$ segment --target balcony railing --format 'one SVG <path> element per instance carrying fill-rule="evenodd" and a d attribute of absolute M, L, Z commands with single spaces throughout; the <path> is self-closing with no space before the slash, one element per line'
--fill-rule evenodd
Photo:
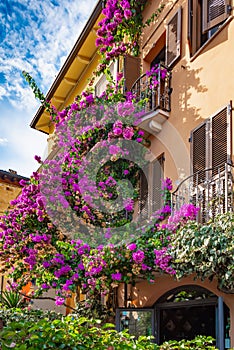
<path fill-rule="evenodd" d="M 233 192 L 234 188 L 233 169 L 233 165 L 225 163 L 217 167 L 204 170 L 196 173 L 183 180 L 177 188 L 172 194 L 172 206 L 173 210 L 179 210 L 184 203 L 191 203 L 200 208 L 197 219 L 199 222 L 204 223 L 214 218 L 216 215 L 231 211 L 234 211 L 234 196 Z"/>
<path fill-rule="evenodd" d="M 150 112 L 160 108 L 161 109 L 168 112 L 170 111 L 171 107 L 170 95 L 172 90 L 170 85 L 171 81 L 171 73 L 165 65 L 159 64 L 157 68 L 157 73 L 156 77 L 158 84 L 154 85 L 152 76 L 148 76 L 146 73 L 142 75 L 136 80 L 131 89 L 131 91 L 136 97 L 136 101 L 145 100 L 144 108 L 146 112 Z"/>

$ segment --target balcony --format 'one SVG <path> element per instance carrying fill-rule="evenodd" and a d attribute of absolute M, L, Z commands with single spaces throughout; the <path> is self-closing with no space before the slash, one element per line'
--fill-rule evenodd
<path fill-rule="evenodd" d="M 200 208 L 197 219 L 201 224 L 213 219 L 216 215 L 228 212 L 233 212 L 234 208 L 234 177 L 233 179 L 234 171 L 234 167 L 230 164 L 226 163 L 217 167 L 199 171 L 182 181 L 175 191 L 172 194 L 172 205 L 173 211 L 179 210 L 182 205 L 186 203 L 191 203 Z"/>
<path fill-rule="evenodd" d="M 145 130 L 152 134 L 156 134 L 162 130 L 162 126 L 164 122 L 168 119 L 171 108 L 171 97 L 170 97 L 172 90 L 170 85 L 171 83 L 171 73 L 165 65 L 159 64 L 157 67 L 157 72 L 154 76 L 150 76 L 146 73 L 142 75 L 136 80 L 131 89 L 131 91 L 136 97 L 136 101 L 143 101 L 143 108 L 145 112 L 141 122 L 140 127 Z M 157 84 L 154 83 L 154 77 L 156 78 Z"/>

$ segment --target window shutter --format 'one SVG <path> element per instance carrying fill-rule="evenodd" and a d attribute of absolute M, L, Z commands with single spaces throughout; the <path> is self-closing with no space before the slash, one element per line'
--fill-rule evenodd
<path fill-rule="evenodd" d="M 145 175 L 143 171 L 141 171 L 140 178 L 139 198 L 139 214 L 141 218 L 142 219 L 146 219 L 148 218 L 149 206 L 149 186 L 147 178 Z M 145 169 L 144 168 L 145 173 L 149 174 L 149 168 Z"/>
<path fill-rule="evenodd" d="M 207 123 L 203 123 L 203 124 L 194 130 L 191 134 L 192 146 L 191 150 L 192 166 L 192 173 L 194 174 L 198 172 L 198 171 L 202 171 L 199 173 L 198 180 L 199 184 L 204 178 L 204 172 L 201 172 L 206 169 L 207 163 L 207 156 L 206 137 Z"/>
<path fill-rule="evenodd" d="M 207 32 L 207 31 L 223 22 L 229 15 L 229 0 L 204 0 L 203 3 L 203 18 L 202 22 L 203 26 L 203 33 Z"/>
<path fill-rule="evenodd" d="M 152 163 L 152 209 L 152 213 L 153 213 L 162 207 L 163 202 L 162 204 L 161 185 L 161 180 L 163 177 L 163 171 L 164 159 L 164 155 L 162 155 L 156 160 Z"/>
<path fill-rule="evenodd" d="M 211 145 L 211 165 L 213 169 L 213 175 L 217 174 L 218 170 L 217 167 L 225 163 L 230 159 L 231 155 L 231 134 L 230 130 L 231 118 L 231 110 L 230 105 L 228 105 L 211 118 L 211 130 L 212 134 Z M 224 170 L 224 166 L 222 169 Z"/>
<path fill-rule="evenodd" d="M 169 22 L 167 26 L 167 33 L 166 54 L 166 65 L 170 67 L 180 56 L 181 52 L 181 19 L 182 11 L 181 6 L 179 9 Z"/>
<path fill-rule="evenodd" d="M 131 90 L 132 86 L 136 80 L 140 77 L 140 65 L 141 61 L 139 57 L 129 56 L 131 55 L 126 55 L 124 58 L 124 71 L 123 73 L 125 81 L 125 87 L 124 85 L 125 92 Z"/>
<path fill-rule="evenodd" d="M 192 54 L 192 49 L 193 45 L 192 41 L 193 29 L 192 31 L 193 25 L 193 0 L 188 0 L 188 30 L 187 37 L 189 46 L 190 54 Z"/>

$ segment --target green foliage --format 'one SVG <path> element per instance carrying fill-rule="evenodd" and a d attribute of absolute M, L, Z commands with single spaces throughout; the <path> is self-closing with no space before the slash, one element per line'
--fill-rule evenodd
<path fill-rule="evenodd" d="M 211 280 L 215 277 L 218 281 L 219 288 L 225 289 L 231 291 L 234 287 L 234 242 L 233 238 L 234 232 L 234 213 L 229 212 L 216 217 L 214 221 L 202 226 L 195 222 L 189 222 L 172 236 L 171 249 L 170 253 L 171 253 L 174 259 L 176 274 L 178 278 L 180 278 L 195 273 L 197 277 L 203 280 L 207 278 Z"/>
<path fill-rule="evenodd" d="M 151 343 L 149 337 L 142 337 L 138 340 L 134 340 L 127 332 L 117 333 L 113 324 L 107 324 L 101 328 L 98 321 L 91 321 L 86 318 L 75 319 L 74 317 L 68 316 L 60 320 L 59 319 L 51 321 L 44 319 L 40 320 L 36 323 L 32 321 L 11 322 L 0 334 L 0 343 L 2 350 L 8 349 L 10 347 L 17 350 L 44 349 L 64 349 L 68 350 L 83 349 L 93 349 L 97 350 L 108 349 L 114 349 L 118 350 L 129 349 L 137 349 L 142 350 L 149 349 L 157 349 L 154 344 Z"/>
<path fill-rule="evenodd" d="M 37 322 L 41 319 L 46 319 L 44 320 L 51 321 L 57 319 L 62 319 L 63 315 L 58 313 L 54 311 L 44 311 L 39 309 L 35 310 L 33 310 L 27 307 L 23 309 L 19 308 L 12 308 L 8 309 L 4 307 L 0 309 L 0 320 L 2 320 L 3 324 L 6 325 L 10 324 L 12 322 L 32 322 L 36 323 Z"/>
<path fill-rule="evenodd" d="M 38 310 L 34 310 L 23 312 L 16 309 L 3 315 L 11 316 L 9 321 L 5 322 L 6 326 L 0 333 L 0 345 L 2 350 L 12 348 L 16 350 L 59 349 L 73 350 L 80 349 L 90 349 L 101 350 L 105 349 L 112 350 L 136 349 L 141 350 L 169 350 L 173 349 L 208 350 L 213 350 L 217 349 L 213 345 L 214 340 L 210 337 L 200 336 L 191 341 L 183 340 L 179 342 L 175 341 L 170 341 L 160 345 L 152 343 L 152 337 L 140 336 L 137 340 L 125 331 L 118 333 L 113 324 L 106 324 L 100 327 L 100 321 L 96 320 L 92 320 L 84 317 L 77 318 L 72 315 L 64 317 L 60 315 L 55 316 L 56 314 L 52 312 L 45 312 Z"/>
<path fill-rule="evenodd" d="M 217 348 L 212 344 L 214 344 L 214 340 L 212 337 L 208 336 L 209 337 L 203 336 L 197 336 L 196 338 L 192 340 L 188 340 L 174 341 L 174 340 L 163 343 L 159 348 L 159 350 L 171 350 L 173 349 L 178 350 L 182 349 L 195 350 L 214 350 Z"/>
<path fill-rule="evenodd" d="M 14 291 L 5 291 L 1 293 L 0 298 L 0 303 L 7 308 L 13 308 L 22 307 L 25 303 L 24 299 L 18 292 Z"/>
<path fill-rule="evenodd" d="M 46 98 L 37 85 L 35 81 L 28 72 L 24 71 L 22 71 L 22 74 L 27 82 L 31 88 L 35 96 L 35 98 L 37 98 L 45 109 L 50 113 L 52 117 L 57 115 L 57 113 L 53 107 L 51 106 L 50 102 L 46 100 Z"/>

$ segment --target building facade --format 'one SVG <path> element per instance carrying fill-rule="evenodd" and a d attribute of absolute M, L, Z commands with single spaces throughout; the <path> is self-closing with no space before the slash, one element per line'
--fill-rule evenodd
<path fill-rule="evenodd" d="M 173 0 L 165 2 L 160 15 L 144 30 L 140 46 L 140 54 L 137 58 L 128 56 L 113 64 L 112 69 L 114 75 L 119 71 L 123 72 L 126 79 L 126 90 L 131 90 L 138 100 L 147 97 L 148 101 L 140 126 L 145 131 L 150 143 L 150 150 L 152 154 L 149 190 L 150 195 L 142 207 L 141 213 L 147 216 L 153 206 L 157 209 L 160 205 L 160 201 L 157 197 L 161 177 L 170 177 L 174 185 L 172 197 L 173 208 L 178 209 L 184 203 L 192 202 L 200 207 L 199 221 L 205 223 L 218 214 L 233 211 L 233 140 L 232 105 L 234 85 L 234 62 L 232 58 L 234 34 L 233 7 L 232 1 L 218 0 L 209 1 L 195 0 Z M 159 343 L 171 339 L 192 338 L 199 334 L 211 335 L 216 339 L 219 350 L 234 347 L 234 291 L 223 291 L 218 288 L 217 281 L 199 281 L 190 276 L 178 281 L 168 275 L 160 275 L 156 277 L 157 283 L 152 284 L 140 279 L 134 287 L 126 285 L 119 288 L 118 296 L 119 306 L 116 317 L 117 329 L 128 328 L 134 334 L 153 334 Z M 57 109 L 61 110 L 73 101 L 87 86 L 88 82 L 100 59 L 95 44 L 98 23 L 103 16 L 101 12 L 103 3 L 99 1 L 78 40 L 48 92 L 47 97 Z M 47 112 L 41 106 L 31 123 L 31 127 L 48 134 L 48 148 L 50 154 L 53 143 L 53 125 Z M 146 72 L 157 64 L 168 73 L 163 77 L 159 77 L 158 86 L 151 87 Z M 149 1 L 143 12 L 143 17 L 146 21 L 162 3 L 156 0 Z M 106 86 L 105 76 L 101 76 L 95 80 L 95 92 L 100 94 Z"/>
<path fill-rule="evenodd" d="M 10 202 L 16 198 L 20 194 L 22 187 L 20 184 L 20 180 L 28 180 L 27 178 L 22 176 L 18 174 L 17 173 L 16 171 L 9 169 L 9 171 L 1 170 L 0 171 L 0 216 L 4 215 L 5 211 L 9 210 L 11 207 Z M 5 285 L 4 276 L 0 276 L 0 291 L 4 290 Z"/>

